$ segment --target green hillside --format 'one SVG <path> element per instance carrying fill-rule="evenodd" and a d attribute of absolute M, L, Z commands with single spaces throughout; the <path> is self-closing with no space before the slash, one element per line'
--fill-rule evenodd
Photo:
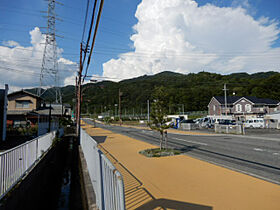
<path fill-rule="evenodd" d="M 164 86 L 169 99 L 169 110 L 171 114 L 182 110 L 183 103 L 184 105 L 184 111 L 194 111 L 207 110 L 207 106 L 212 96 L 225 94 L 222 90 L 224 83 L 227 83 L 228 95 L 234 94 L 241 96 L 254 96 L 273 99 L 280 100 L 280 73 L 274 72 L 263 72 L 254 74 L 240 73 L 236 73 L 228 75 L 223 75 L 206 72 L 201 72 L 196 74 L 192 73 L 187 75 L 170 72 L 164 72 L 151 76 L 145 75 L 137 78 L 115 82 L 105 81 L 94 84 L 84 84 L 82 112 L 98 113 L 111 110 L 111 114 L 115 112 L 115 104 L 118 104 L 118 92 L 120 87 L 122 94 L 122 113 L 134 113 L 145 113 L 147 109 L 147 99 L 152 100 L 151 96 L 155 86 Z M 75 86 L 66 86 L 61 89 L 64 103 L 74 104 L 75 90 Z M 46 93 L 47 99 L 51 95 Z"/>

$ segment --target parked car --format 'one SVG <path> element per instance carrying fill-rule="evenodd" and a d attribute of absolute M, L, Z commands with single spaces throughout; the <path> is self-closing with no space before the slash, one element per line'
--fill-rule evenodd
<path fill-rule="evenodd" d="M 247 120 L 244 124 L 245 128 L 264 128 L 264 120 L 261 118 L 254 118 Z"/>
<path fill-rule="evenodd" d="M 236 121 L 234 120 L 222 119 L 224 120 L 219 120 L 219 122 L 218 123 L 222 125 L 236 125 Z"/>
<path fill-rule="evenodd" d="M 196 122 L 192 119 L 187 119 L 189 120 L 183 120 L 179 123 L 194 123 Z"/>

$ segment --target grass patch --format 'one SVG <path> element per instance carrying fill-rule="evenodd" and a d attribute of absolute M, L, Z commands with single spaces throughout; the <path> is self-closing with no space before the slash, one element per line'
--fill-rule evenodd
<path fill-rule="evenodd" d="M 157 157 L 172 156 L 181 154 L 182 152 L 178 150 L 172 149 L 164 149 L 160 150 L 159 148 L 154 148 L 156 149 L 148 149 L 140 151 L 139 154 L 141 154 L 147 157 Z"/>

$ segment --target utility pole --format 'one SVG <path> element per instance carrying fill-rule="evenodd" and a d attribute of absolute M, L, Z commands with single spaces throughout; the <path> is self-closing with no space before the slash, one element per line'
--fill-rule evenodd
<path fill-rule="evenodd" d="M 51 130 L 51 110 L 52 106 L 51 108 L 51 103 L 50 101 L 49 110 L 49 119 L 48 132 L 52 131 Z"/>
<path fill-rule="evenodd" d="M 149 110 L 150 112 L 149 108 L 150 110 L 149 105 L 149 100 L 147 100 L 147 106 L 148 112 L 147 116 L 148 120 L 148 124 L 150 121 L 150 115 Z"/>
<path fill-rule="evenodd" d="M 80 121 L 81 105 L 81 89 L 82 73 L 82 67 L 83 69 L 82 62 L 82 57 L 83 47 L 81 42 L 80 47 L 80 63 L 78 75 L 77 84 L 77 120 L 76 118 L 77 122 L 76 133 L 78 137 L 79 140 L 80 130 Z"/>
<path fill-rule="evenodd" d="M 119 117 L 120 127 L 122 125 L 121 112 L 121 99 L 122 93 L 120 89 L 119 90 Z"/>
<path fill-rule="evenodd" d="M 224 90 L 223 88 L 224 94 L 225 108 L 225 114 L 227 117 L 227 92 L 225 92 L 229 89 L 226 88 L 226 82 L 224 85 Z"/>

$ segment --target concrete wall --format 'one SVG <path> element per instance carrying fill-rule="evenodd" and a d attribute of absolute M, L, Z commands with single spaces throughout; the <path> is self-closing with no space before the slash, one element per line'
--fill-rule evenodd
<path fill-rule="evenodd" d="M 98 209 L 96 203 L 96 199 L 95 194 L 88 170 L 87 165 L 81 146 L 79 146 L 78 149 L 79 155 L 78 153 L 79 159 L 78 157 L 79 162 L 78 162 L 80 178 L 81 187 L 82 199 L 83 208 L 86 209 L 90 210 L 94 210 Z"/>

